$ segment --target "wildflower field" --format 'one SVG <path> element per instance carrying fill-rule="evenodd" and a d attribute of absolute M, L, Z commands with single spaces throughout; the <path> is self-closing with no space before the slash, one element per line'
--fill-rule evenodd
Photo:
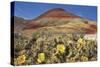
<path fill-rule="evenodd" d="M 21 34 L 15 33 L 14 36 L 14 59 L 13 57 L 14 61 L 14 65 L 23 65 L 40 64 L 52 64 L 57 63 L 74 62 L 81 62 L 92 61 L 96 61 L 97 59 L 97 44 L 96 40 L 88 39 L 86 39 L 84 38 L 85 34 L 80 33 L 74 34 L 76 33 L 56 33 L 49 30 L 50 31 L 44 31 L 40 30 L 42 31 L 34 32 L 31 38 L 30 39 L 26 37 Z"/>

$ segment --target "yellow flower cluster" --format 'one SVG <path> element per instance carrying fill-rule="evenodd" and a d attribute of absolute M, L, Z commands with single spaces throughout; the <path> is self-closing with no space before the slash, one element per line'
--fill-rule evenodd
<path fill-rule="evenodd" d="M 81 46 L 86 44 L 85 40 L 81 38 L 79 38 L 77 42 L 77 48 L 81 48 Z"/>
<path fill-rule="evenodd" d="M 45 54 L 43 53 L 39 53 L 38 56 L 37 62 L 40 63 L 44 62 L 45 60 Z"/>
<path fill-rule="evenodd" d="M 79 38 L 77 42 L 80 44 L 85 44 L 86 43 L 84 39 L 80 38 Z"/>
<path fill-rule="evenodd" d="M 64 53 L 65 52 L 65 48 L 64 44 L 58 44 L 57 47 L 57 51 L 61 53 Z"/>
<path fill-rule="evenodd" d="M 81 56 L 81 60 L 84 61 L 88 61 L 88 58 L 85 56 Z"/>
<path fill-rule="evenodd" d="M 26 58 L 26 56 L 24 55 L 20 55 L 22 56 L 18 56 L 17 60 L 16 58 L 17 64 L 23 64 L 25 62 Z"/>

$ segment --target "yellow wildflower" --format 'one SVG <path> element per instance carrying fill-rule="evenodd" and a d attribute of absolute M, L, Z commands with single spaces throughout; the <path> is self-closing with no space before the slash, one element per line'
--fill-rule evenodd
<path fill-rule="evenodd" d="M 82 46 L 86 44 L 85 40 L 81 38 L 79 38 L 77 42 L 77 48 L 81 49 Z"/>
<path fill-rule="evenodd" d="M 45 54 L 43 53 L 39 53 L 38 56 L 37 62 L 40 63 L 44 62 L 45 60 Z"/>
<path fill-rule="evenodd" d="M 88 58 L 85 56 L 81 56 L 81 60 L 84 61 L 88 61 Z"/>
<path fill-rule="evenodd" d="M 25 62 L 26 56 L 24 55 L 22 55 L 18 57 L 17 60 L 17 64 L 23 64 Z"/>
<path fill-rule="evenodd" d="M 64 53 L 65 49 L 65 46 L 62 44 L 58 44 L 57 47 L 57 51 L 63 53 Z"/>
<path fill-rule="evenodd" d="M 84 39 L 80 38 L 79 38 L 77 42 L 79 44 L 85 45 L 84 44 L 86 43 Z"/>

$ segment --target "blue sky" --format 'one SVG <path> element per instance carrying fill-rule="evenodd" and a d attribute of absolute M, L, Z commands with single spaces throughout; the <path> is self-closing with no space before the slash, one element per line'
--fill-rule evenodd
<path fill-rule="evenodd" d="M 97 21 L 97 7 L 95 6 L 86 6 L 74 5 L 70 5 L 56 4 L 50 4 L 46 3 L 48 4 L 44 3 L 43 5 L 43 3 L 39 3 L 27 2 L 20 2 L 16 1 L 15 3 L 15 7 L 14 10 L 15 8 L 14 16 L 23 17 L 21 18 L 28 19 L 33 19 L 37 17 L 47 11 L 53 8 L 61 8 L 65 9 L 65 10 L 77 15 L 82 17 L 85 18 L 86 18 Z"/>

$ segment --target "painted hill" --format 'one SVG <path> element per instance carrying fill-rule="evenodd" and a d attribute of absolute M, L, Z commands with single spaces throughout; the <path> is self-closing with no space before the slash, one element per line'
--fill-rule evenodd
<path fill-rule="evenodd" d="M 49 10 L 41 15 L 35 19 L 26 24 L 26 28 L 32 28 L 33 27 L 34 28 L 46 26 L 52 26 L 60 24 L 65 24 L 65 22 L 55 22 L 60 19 L 61 20 L 65 20 L 67 18 L 80 18 L 80 17 L 69 12 L 66 12 L 64 9 L 60 8 L 56 8 L 54 9 Z"/>
<path fill-rule="evenodd" d="M 65 9 L 59 8 L 56 8 L 49 10 L 43 14 L 38 17 L 37 19 L 46 18 L 79 18 L 79 16 L 73 14 L 64 10 Z"/>
<path fill-rule="evenodd" d="M 50 30 L 58 32 L 73 33 L 77 33 L 75 32 L 79 33 L 94 34 L 96 33 L 96 27 L 97 29 L 96 25 L 96 22 L 94 21 L 83 18 L 69 12 L 61 8 L 56 8 L 49 10 L 38 17 L 32 20 L 26 20 L 22 18 L 15 17 L 14 24 L 15 22 L 14 27 L 15 25 L 15 30 L 19 30 L 23 33 L 29 35 L 30 35 L 34 32 L 38 31 L 39 29 L 43 30 L 44 29 L 48 29 L 48 30 L 52 29 Z"/>
<path fill-rule="evenodd" d="M 65 32 L 70 33 L 79 32 L 83 32 L 87 34 L 92 34 L 96 33 L 96 22 L 91 20 L 85 19 L 76 15 L 73 14 L 69 12 L 64 10 L 65 9 L 60 8 L 57 8 L 49 10 L 35 19 L 32 20 L 25 24 L 27 25 L 24 27 L 25 31 L 29 30 L 27 31 L 30 32 L 34 32 L 34 30 L 38 30 L 40 28 L 44 29 L 45 28 L 53 29 L 53 30 Z"/>

